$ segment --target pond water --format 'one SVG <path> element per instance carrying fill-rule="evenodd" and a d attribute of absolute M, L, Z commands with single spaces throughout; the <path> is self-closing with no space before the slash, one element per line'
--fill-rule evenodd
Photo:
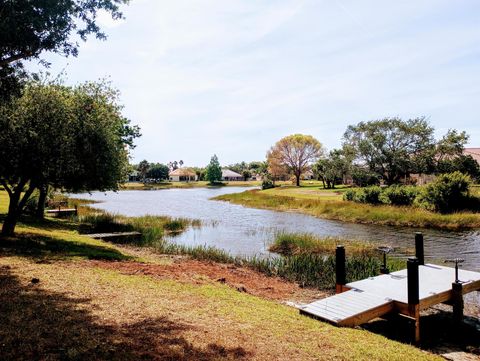
<path fill-rule="evenodd" d="M 267 249 L 277 232 L 308 232 L 323 236 L 334 236 L 342 238 L 352 238 L 371 241 L 381 245 L 414 249 L 414 232 L 423 231 L 425 239 L 425 254 L 427 259 L 442 261 L 447 258 L 458 257 L 465 258 L 464 269 L 480 271 L 480 231 L 460 232 L 452 232 L 385 226 L 363 225 L 321 219 L 306 215 L 288 212 L 281 212 L 249 208 L 220 201 L 209 200 L 218 195 L 246 191 L 243 187 L 213 188 L 172 189 L 145 191 L 98 192 L 76 195 L 75 197 L 100 201 L 95 207 L 110 212 L 128 216 L 159 215 L 197 219 L 202 221 L 202 227 L 189 229 L 180 235 L 171 239 L 175 242 L 188 245 L 206 245 L 218 247 L 238 256 L 265 255 L 269 253 Z"/>

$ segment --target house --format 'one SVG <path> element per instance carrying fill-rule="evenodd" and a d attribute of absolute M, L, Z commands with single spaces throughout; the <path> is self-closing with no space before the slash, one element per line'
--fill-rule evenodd
<path fill-rule="evenodd" d="M 463 154 L 467 156 L 469 155 L 480 164 L 480 148 L 465 148 L 463 152 Z"/>
<path fill-rule="evenodd" d="M 198 177 L 195 171 L 190 168 L 178 168 L 168 173 L 170 174 L 169 175 L 169 180 L 172 182 L 182 182 L 197 181 Z"/>
<path fill-rule="evenodd" d="M 245 178 L 242 175 L 231 170 L 227 169 L 222 169 L 222 181 L 241 181 Z"/>

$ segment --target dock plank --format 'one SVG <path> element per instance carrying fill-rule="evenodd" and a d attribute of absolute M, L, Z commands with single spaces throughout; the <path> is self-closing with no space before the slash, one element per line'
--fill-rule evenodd
<path fill-rule="evenodd" d="M 350 290 L 312 303 L 302 307 L 300 312 L 335 324 L 342 325 L 348 320 L 354 320 L 359 314 L 363 314 L 380 307 L 389 305 L 392 301 L 392 300 L 366 292 L 359 292 L 355 290 Z"/>
<path fill-rule="evenodd" d="M 300 313 L 341 326 L 356 326 L 393 311 L 410 315 L 407 290 L 407 270 L 405 269 L 390 274 L 373 277 L 349 283 L 345 285 L 351 289 L 330 297 L 313 302 L 300 308 Z M 419 295 L 420 301 L 419 308 L 423 309 L 439 303 L 451 300 L 452 294 L 451 290 L 452 284 L 455 280 L 455 272 L 454 268 L 429 264 L 419 266 Z M 463 285 L 463 294 L 480 289 L 480 273 L 466 270 L 459 270 L 459 278 Z"/>

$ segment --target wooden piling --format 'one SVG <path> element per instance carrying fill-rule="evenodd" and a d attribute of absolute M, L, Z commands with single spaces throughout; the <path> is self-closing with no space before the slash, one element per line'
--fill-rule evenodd
<path fill-rule="evenodd" d="M 346 261 L 345 250 L 344 246 L 341 246 L 341 245 L 336 247 L 336 293 L 342 293 L 344 289 L 344 287 L 346 283 L 346 269 L 345 265 Z"/>
<path fill-rule="evenodd" d="M 418 259 L 419 265 L 424 265 L 424 241 L 423 234 L 420 232 L 416 232 L 415 235 L 415 250 L 416 258 Z"/>
<path fill-rule="evenodd" d="M 417 344 L 420 340 L 420 319 L 419 296 L 419 260 L 415 257 L 410 257 L 407 261 L 407 285 L 408 307 L 409 313 L 412 318 L 414 322 L 414 334 L 413 339 Z"/>
<path fill-rule="evenodd" d="M 463 287 L 462 283 L 458 282 L 453 282 L 452 285 L 452 298 L 453 312 L 453 316 L 454 320 L 457 325 L 461 325 L 463 321 L 464 302 L 463 299 Z"/>

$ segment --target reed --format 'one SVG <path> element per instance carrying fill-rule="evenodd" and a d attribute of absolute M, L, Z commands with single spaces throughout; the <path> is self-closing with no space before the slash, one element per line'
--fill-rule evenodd
<path fill-rule="evenodd" d="M 374 254 L 376 249 L 375 245 L 369 242 L 357 240 L 348 240 L 332 237 L 325 237 L 321 238 L 311 233 L 300 233 L 280 232 L 275 235 L 274 241 L 269 248 L 270 251 L 284 255 L 293 255 L 306 253 L 323 254 L 334 254 L 336 248 L 339 244 L 345 246 L 347 253 L 359 255 L 364 254 Z"/>
<path fill-rule="evenodd" d="M 458 212 L 450 214 L 442 214 L 415 207 L 406 206 L 374 205 L 357 203 L 335 199 L 329 199 L 309 198 L 305 195 L 301 198 L 290 196 L 284 196 L 279 193 L 268 193 L 268 191 L 252 190 L 239 193 L 221 195 L 213 199 L 226 201 L 250 207 L 283 211 L 294 211 L 322 218 L 358 223 L 427 228 L 454 230 L 474 229 L 480 227 L 480 213 L 470 212 Z"/>

